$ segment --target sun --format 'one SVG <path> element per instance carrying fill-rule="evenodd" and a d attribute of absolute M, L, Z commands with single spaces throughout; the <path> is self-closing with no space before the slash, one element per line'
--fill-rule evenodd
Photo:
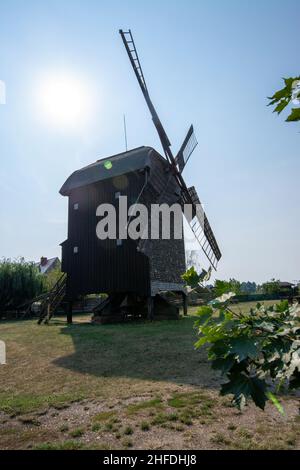
<path fill-rule="evenodd" d="M 37 88 L 37 102 L 41 116 L 49 124 L 57 127 L 61 129 L 77 129 L 84 126 L 90 114 L 90 95 L 88 85 L 81 79 L 65 73 L 50 73 L 40 78 Z"/>

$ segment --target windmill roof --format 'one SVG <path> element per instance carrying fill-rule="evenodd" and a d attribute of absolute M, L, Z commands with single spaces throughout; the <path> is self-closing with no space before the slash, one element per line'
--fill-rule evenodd
<path fill-rule="evenodd" d="M 151 154 L 154 152 L 159 155 L 152 147 L 142 146 L 137 148 L 105 158 L 99 160 L 72 173 L 67 179 L 60 190 L 60 194 L 64 195 L 68 195 L 71 190 L 87 185 L 111 178 L 140 169 L 151 166 Z M 164 160 L 164 157 L 159 156 Z"/>

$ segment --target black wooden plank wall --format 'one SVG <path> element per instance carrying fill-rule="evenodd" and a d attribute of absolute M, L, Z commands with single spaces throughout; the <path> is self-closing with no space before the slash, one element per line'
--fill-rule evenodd
<path fill-rule="evenodd" d="M 122 245 L 118 246 L 116 240 L 99 240 L 96 235 L 96 226 L 100 218 L 96 216 L 96 208 L 102 203 L 119 204 L 114 193 L 119 192 L 123 195 L 127 195 L 129 205 L 135 201 L 144 183 L 145 174 L 136 172 L 111 179 L 73 190 L 69 198 L 69 212 L 68 241 L 63 246 L 63 265 L 68 275 L 67 291 L 69 296 L 99 292 L 136 292 L 146 296 L 150 290 L 149 269 L 149 261 L 145 255 L 137 251 L 137 242 L 130 240 L 123 240 Z M 74 246 L 78 246 L 78 253 L 73 252 Z M 78 203 L 78 210 L 74 210 L 74 203 Z"/>

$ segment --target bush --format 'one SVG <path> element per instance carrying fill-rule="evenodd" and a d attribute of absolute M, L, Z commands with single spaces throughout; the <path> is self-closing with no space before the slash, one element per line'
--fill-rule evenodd
<path fill-rule="evenodd" d="M 43 275 L 43 282 L 44 290 L 48 292 L 49 291 L 51 290 L 60 278 L 62 275 L 61 268 L 59 267 L 56 268 L 51 270 L 50 272 Z"/>
<path fill-rule="evenodd" d="M 19 306 L 37 296 L 43 292 L 43 285 L 42 276 L 33 262 L 27 262 L 22 258 L 14 261 L 7 259 L 2 259 L 0 262 L 0 312 L 15 309 Z"/>

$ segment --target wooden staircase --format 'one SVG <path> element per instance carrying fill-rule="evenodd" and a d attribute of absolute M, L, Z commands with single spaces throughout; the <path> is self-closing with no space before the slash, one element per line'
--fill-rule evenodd
<path fill-rule="evenodd" d="M 57 282 L 53 287 L 44 297 L 42 301 L 41 306 L 38 324 L 42 324 L 43 323 L 47 324 L 64 299 L 66 291 L 66 284 L 67 276 L 64 272 Z"/>

